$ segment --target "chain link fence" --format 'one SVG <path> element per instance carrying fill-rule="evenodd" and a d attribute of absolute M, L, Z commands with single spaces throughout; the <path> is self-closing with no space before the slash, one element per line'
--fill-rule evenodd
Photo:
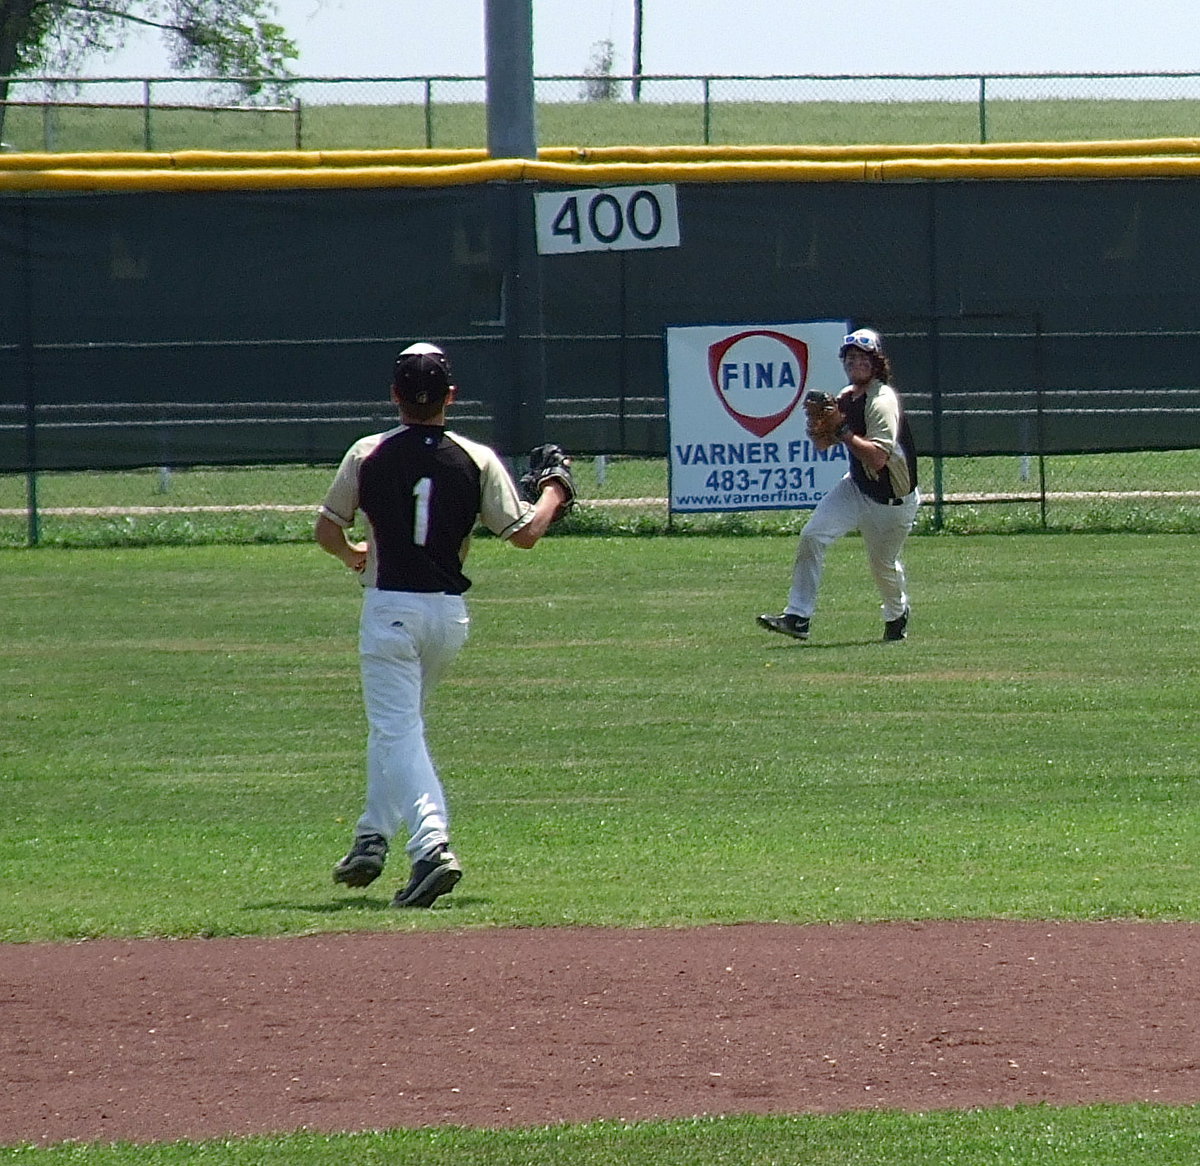
<path fill-rule="evenodd" d="M 1200 125 L 1200 73 L 781 75 L 562 75 L 535 78 L 538 142 L 543 146 L 660 145 L 754 145 L 1116 140 L 1195 136 Z M 482 148 L 486 146 L 486 79 L 481 76 L 432 75 L 415 77 L 302 77 L 281 79 L 246 97 L 252 82 L 229 77 L 11 78 L 0 130 L 5 149 L 46 152 L 311 149 Z"/>

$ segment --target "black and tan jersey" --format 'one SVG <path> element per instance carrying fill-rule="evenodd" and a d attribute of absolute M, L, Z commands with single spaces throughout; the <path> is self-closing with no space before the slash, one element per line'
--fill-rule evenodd
<path fill-rule="evenodd" d="M 866 466 L 857 457 L 850 457 L 850 475 L 859 489 L 875 501 L 885 503 L 908 496 L 917 485 L 917 459 L 913 437 L 899 397 L 891 386 L 872 380 L 862 396 L 855 399 L 847 389 L 839 397 L 839 406 L 845 415 L 852 431 L 877 444 L 888 453 L 888 461 L 882 471 L 877 472 Z"/>
<path fill-rule="evenodd" d="M 472 585 L 463 570 L 472 531 L 479 520 L 497 536 L 507 538 L 530 522 L 534 509 L 520 498 L 510 474 L 492 449 L 434 425 L 401 425 L 391 430 L 362 438 L 348 450 L 318 511 L 345 530 L 352 526 L 360 509 L 367 519 L 369 552 L 362 583 L 382 590 L 462 594 Z"/>

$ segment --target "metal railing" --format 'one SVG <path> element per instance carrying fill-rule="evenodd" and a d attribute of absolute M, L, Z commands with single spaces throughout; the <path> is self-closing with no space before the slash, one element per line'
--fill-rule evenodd
<path fill-rule="evenodd" d="M 1122 73 L 651 75 L 608 77 L 598 90 L 594 75 L 553 75 L 534 78 L 540 145 L 675 144 L 752 144 L 1129 139 L 1196 136 L 1200 128 L 1200 72 Z M 209 148 L 252 149 L 313 148 L 482 147 L 486 140 L 486 78 L 482 76 L 430 75 L 393 77 L 284 77 L 257 91 L 262 99 L 244 96 L 260 79 L 229 77 L 14 77 L 1 108 L 7 148 L 46 151 Z"/>
<path fill-rule="evenodd" d="M 231 114 L 246 113 L 261 116 L 269 114 L 289 115 L 292 129 L 292 143 L 296 149 L 302 149 L 302 106 L 299 98 L 294 98 L 289 105 L 257 105 L 235 104 L 230 105 L 157 103 L 152 100 L 152 83 L 146 80 L 141 108 L 142 135 L 141 148 L 148 153 L 157 149 L 154 134 L 154 113 L 185 112 Z M 59 127 L 62 110 L 70 111 L 127 109 L 129 106 L 98 102 L 45 99 L 40 101 L 26 100 L 11 100 L 0 102 L 0 107 L 7 109 L 29 109 L 39 111 L 41 119 L 41 149 L 46 152 L 59 152 Z M 5 148 L 10 150 L 14 147 L 6 143 Z"/>

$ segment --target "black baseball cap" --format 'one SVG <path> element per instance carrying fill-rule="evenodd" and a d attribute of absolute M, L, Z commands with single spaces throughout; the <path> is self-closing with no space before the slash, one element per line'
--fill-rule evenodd
<path fill-rule="evenodd" d="M 452 374 L 449 361 L 444 351 L 432 344 L 421 342 L 410 345 L 399 353 L 394 364 L 393 384 L 396 395 L 400 400 L 412 404 L 423 405 L 438 404 L 446 399 L 452 382 Z"/>

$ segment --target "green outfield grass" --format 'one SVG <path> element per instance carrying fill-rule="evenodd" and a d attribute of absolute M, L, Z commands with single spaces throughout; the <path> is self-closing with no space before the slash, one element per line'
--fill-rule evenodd
<path fill-rule="evenodd" d="M 311 545 L 4 552 L 3 741 L 9 812 L 0 824 L 0 940 L 20 941 L 106 935 L 286 934 L 313 930 L 498 925 L 680 925 L 762 919 L 793 921 L 935 917 L 1200 918 L 1196 639 L 1195 542 L 1190 536 L 913 538 L 908 555 L 917 600 L 911 641 L 887 648 L 857 539 L 835 545 L 812 643 L 801 646 L 755 629 L 755 613 L 783 605 L 793 545 L 790 538 L 625 539 L 552 537 L 531 554 L 482 538 L 473 553 L 473 643 L 431 708 L 431 736 L 457 813 L 456 838 L 471 875 L 445 910 L 401 918 L 386 909 L 388 888 L 350 900 L 334 892 L 327 869 L 344 847 L 361 800 L 362 744 L 354 637 L 359 594 L 353 578 Z M 766 898 L 743 873 L 746 845 L 771 854 L 781 892 Z M 524 676 L 543 677 L 558 699 L 534 702 Z M 892 699 L 899 669 L 906 697 Z"/>
<path fill-rule="evenodd" d="M 447 1129 L 236 1139 L 208 1143 L 184 1142 L 149 1147 L 115 1146 L 64 1146 L 46 1149 L 0 1149 L 0 1162 L 37 1166 L 84 1163 L 89 1166 L 344 1166 L 351 1162 L 371 1166 L 418 1163 L 422 1166 L 811 1166 L 1182 1166 L 1200 1158 L 1200 1109 L 1143 1106 L 1058 1108 L 1040 1107 L 918 1114 L 866 1113 L 776 1118 L 698 1118 L 684 1122 L 631 1124 L 599 1122 L 583 1126 L 491 1131 Z"/>
<path fill-rule="evenodd" d="M 706 114 L 702 102 L 542 102 L 535 111 L 540 146 L 716 144 L 968 143 L 981 141 L 1049 141 L 1192 137 L 1200 114 L 1200 102 L 1186 99 L 1156 100 L 1006 99 L 988 101 L 982 124 L 978 101 L 714 101 Z M 306 149 L 481 148 L 486 145 L 486 110 L 481 103 L 434 101 L 427 122 L 425 108 L 418 103 L 304 105 L 300 126 L 301 146 Z M 151 148 L 162 151 L 198 148 L 237 150 L 291 149 L 296 147 L 296 126 L 292 111 L 208 111 L 151 109 Z M 141 106 L 96 109 L 61 108 L 53 118 L 49 148 L 58 151 L 139 150 L 146 148 L 146 124 Z M 5 118 L 4 139 L 23 150 L 47 149 L 47 125 L 40 108 L 13 107 Z"/>
<path fill-rule="evenodd" d="M 554 535 L 529 554 L 484 537 L 471 554 L 473 640 L 429 707 L 431 740 L 455 810 L 455 843 L 468 875 L 454 895 L 415 917 L 388 909 L 393 877 L 362 893 L 337 889 L 328 878 L 361 805 L 363 729 L 356 674 L 357 583 L 312 545 L 0 550 L 6 592 L 0 641 L 4 815 L 0 823 L 0 941 L 66 941 L 89 936 L 280 935 L 327 931 L 583 925 L 623 926 L 963 917 L 1200 919 L 1200 829 L 1194 537 L 1173 535 L 913 538 L 907 555 L 916 601 L 910 641 L 883 646 L 876 599 L 855 537 L 834 546 L 812 641 L 802 645 L 756 630 L 753 615 L 783 603 L 793 546 L 791 538 L 582 538 Z M 1192 1107 L 1037 1108 L 938 1114 L 871 1114 L 581 1126 L 501 1132 L 447 1130 L 235 1140 L 199 1144 L 0 1150 L 0 1161 L 115 1163 L 590 1163 L 1087 1163 L 1190 1162 L 1200 1153 L 1200 1111 Z M 745 876 L 747 853 L 770 855 L 774 892 Z"/>

